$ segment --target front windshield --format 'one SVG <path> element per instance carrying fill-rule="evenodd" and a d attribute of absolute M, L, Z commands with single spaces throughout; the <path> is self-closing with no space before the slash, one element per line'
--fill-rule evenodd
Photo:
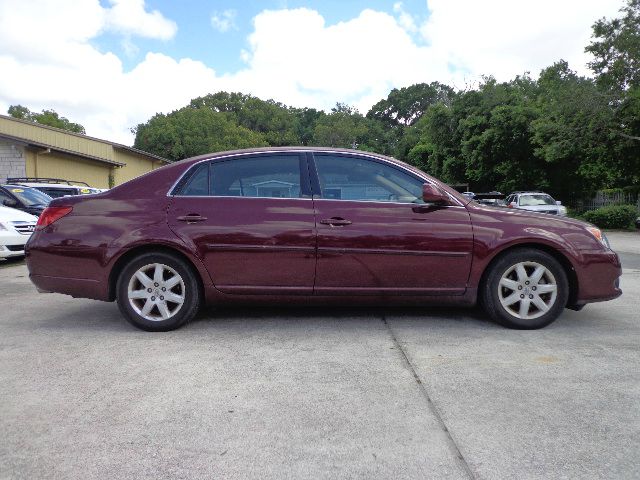
<path fill-rule="evenodd" d="M 555 202 L 551 196 L 544 194 L 538 194 L 534 195 L 524 195 L 520 197 L 520 206 L 530 206 L 551 205 L 555 205 Z"/>
<path fill-rule="evenodd" d="M 25 206 L 43 205 L 47 206 L 52 199 L 53 198 L 48 195 L 34 188 L 22 187 L 12 187 L 8 188 L 11 193 L 20 200 Z"/>

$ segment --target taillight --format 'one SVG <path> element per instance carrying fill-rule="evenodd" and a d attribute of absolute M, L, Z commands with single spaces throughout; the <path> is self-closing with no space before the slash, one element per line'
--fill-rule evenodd
<path fill-rule="evenodd" d="M 72 211 L 74 207 L 68 206 L 52 206 L 46 208 L 40 215 L 37 222 L 36 226 L 36 230 L 41 230 L 52 224 Z"/>

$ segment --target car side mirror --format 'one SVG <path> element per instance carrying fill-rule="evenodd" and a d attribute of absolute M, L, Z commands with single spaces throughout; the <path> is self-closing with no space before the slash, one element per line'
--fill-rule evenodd
<path fill-rule="evenodd" d="M 427 204 L 439 204 L 446 203 L 447 199 L 446 195 L 439 189 L 435 185 L 428 183 L 423 183 L 422 196 L 423 201 Z"/>
<path fill-rule="evenodd" d="M 11 208 L 18 206 L 18 202 L 14 199 L 6 198 L 8 199 L 3 199 L 2 204 L 8 207 L 12 207 Z"/>
<path fill-rule="evenodd" d="M 559 201 L 554 202 L 557 204 L 555 205 L 562 205 L 562 203 L 563 202 Z"/>

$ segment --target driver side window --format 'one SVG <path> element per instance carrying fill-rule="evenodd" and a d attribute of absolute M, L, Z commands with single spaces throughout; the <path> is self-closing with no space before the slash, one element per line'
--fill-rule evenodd
<path fill-rule="evenodd" d="M 360 157 L 332 155 L 316 154 L 315 161 L 321 188 L 322 198 L 328 199 L 343 200 L 408 203 L 424 203 L 422 199 L 422 189 L 423 181 L 384 163 Z"/>

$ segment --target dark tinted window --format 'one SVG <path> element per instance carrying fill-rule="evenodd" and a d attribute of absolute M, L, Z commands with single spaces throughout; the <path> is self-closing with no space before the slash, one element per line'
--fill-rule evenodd
<path fill-rule="evenodd" d="M 218 196 L 268 197 L 273 198 L 301 198 L 300 177 L 300 162 L 297 155 L 262 155 L 264 156 L 246 157 L 211 163 L 211 195 Z"/>
<path fill-rule="evenodd" d="M 410 203 L 423 203 L 422 196 L 422 189 L 423 181 L 389 165 L 379 162 L 359 157 L 348 157 L 316 154 L 315 159 L 323 198 L 332 199 L 372 201 Z"/>
<path fill-rule="evenodd" d="M 53 198 L 57 198 L 65 196 L 76 195 L 78 194 L 78 190 L 74 188 L 69 188 L 47 187 L 34 187 L 43 192 Z"/>
<path fill-rule="evenodd" d="M 52 197 L 41 191 L 34 188 L 20 188 L 14 187 L 9 189 L 20 201 L 22 203 L 27 206 L 38 205 L 48 205 L 52 198 Z"/>
<path fill-rule="evenodd" d="M 12 199 L 10 195 L 6 193 L 1 189 L 0 190 L 0 205 L 2 205 L 2 201 L 5 199 L 11 200 Z"/>
<path fill-rule="evenodd" d="M 209 171 L 209 163 L 206 162 L 196 167 L 196 170 L 191 175 L 180 191 L 180 195 L 185 196 L 205 196 L 209 195 L 209 177 L 208 179 Z"/>

